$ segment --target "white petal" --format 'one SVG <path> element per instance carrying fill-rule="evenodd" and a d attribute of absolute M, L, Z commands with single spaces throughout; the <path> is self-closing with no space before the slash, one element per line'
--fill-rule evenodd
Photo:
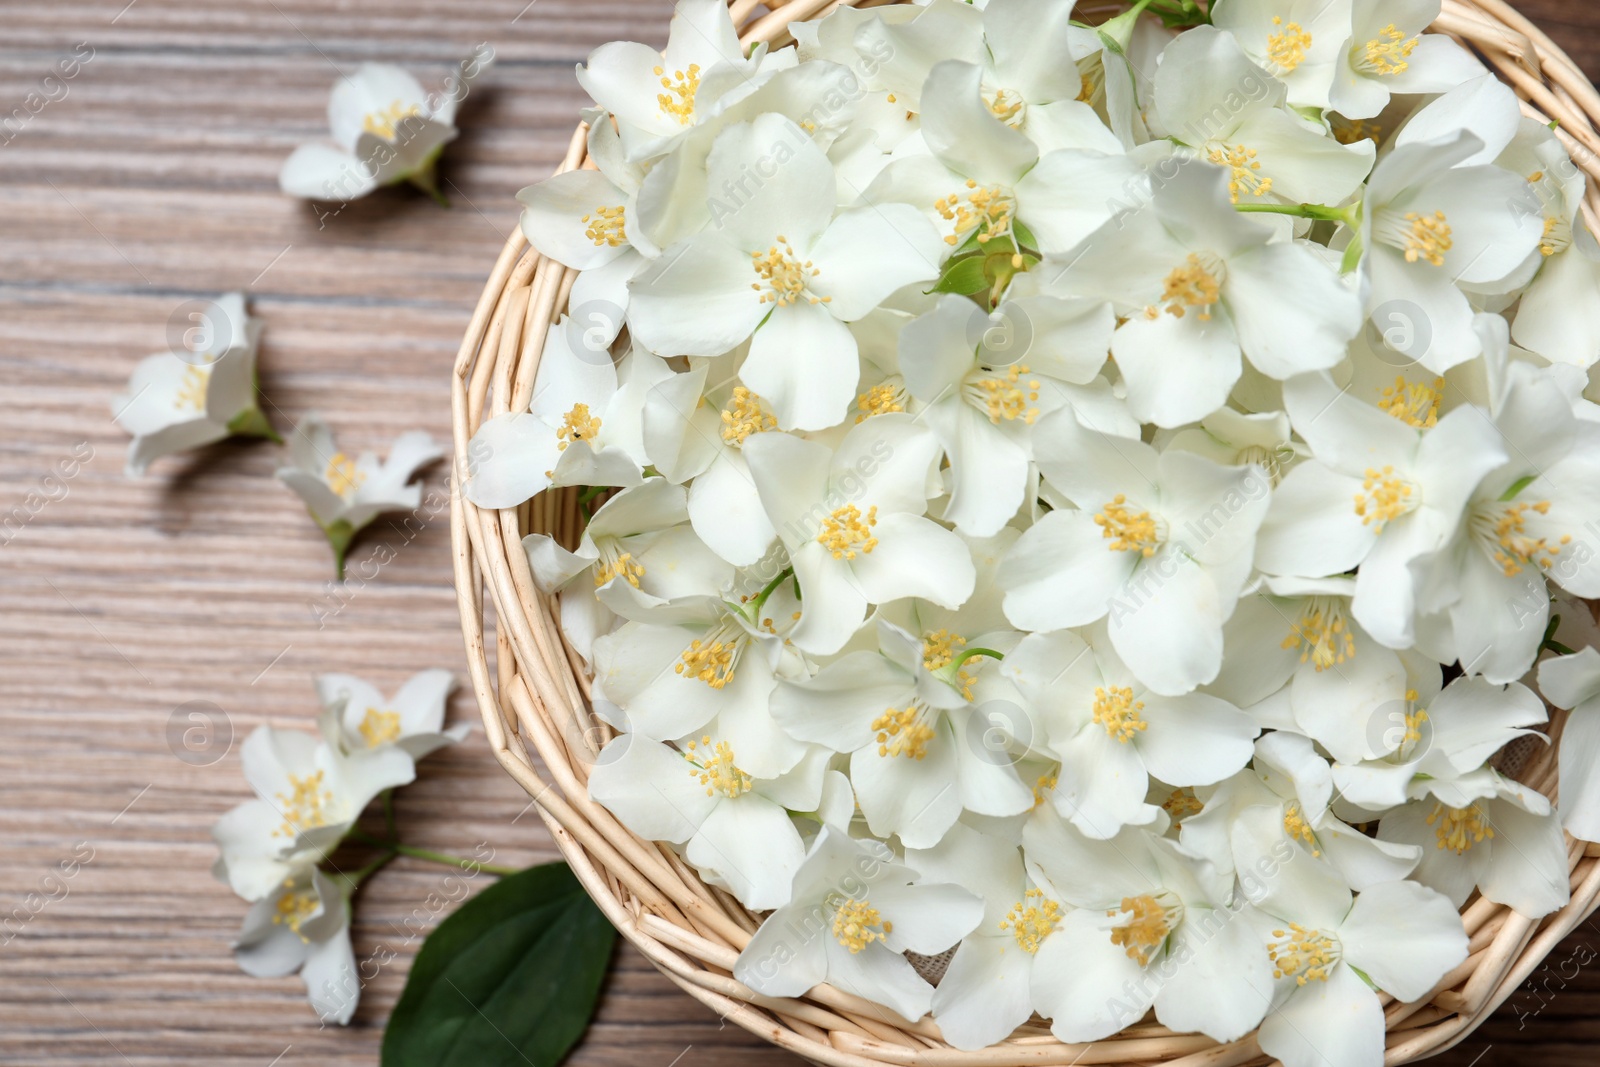
<path fill-rule="evenodd" d="M 775 308 L 753 336 L 748 357 L 740 370 L 740 379 L 770 405 L 782 429 L 821 430 L 842 422 L 856 396 L 860 370 L 855 336 L 820 303 L 800 303 Z"/>
<path fill-rule="evenodd" d="M 1267 1015 L 1260 1028 L 1261 1049 L 1281 1061 L 1284 1067 L 1325 1067 L 1329 1064 L 1374 1065 L 1384 1062 L 1385 1018 L 1376 994 L 1347 966 L 1335 966 L 1327 981 L 1314 981 L 1294 991 L 1286 1002 Z"/>
<path fill-rule="evenodd" d="M 1008 932 L 995 937 L 987 932 L 969 937 L 960 945 L 935 991 L 931 1010 L 945 1040 L 958 1049 L 978 1050 L 1002 1041 L 1030 1017 L 1033 1011 L 1030 985 L 1033 957 L 1022 949 Z"/>
<path fill-rule="evenodd" d="M 1046 631 L 1084 625 L 1104 616 L 1136 566 L 1136 553 L 1110 551 L 1101 530 L 1086 513 L 1073 511 L 1053 511 L 1029 528 L 1006 555 L 996 574 L 996 583 L 1005 590 L 1004 609 L 1008 620 L 1021 629 Z"/>
<path fill-rule="evenodd" d="M 480 507 L 495 509 L 515 507 L 549 487 L 553 470 L 562 454 L 556 432 L 538 417 L 531 414 L 508 413 L 490 419 L 481 426 L 469 444 L 469 474 L 465 492 L 469 500 Z"/>
<path fill-rule="evenodd" d="M 1395 881 L 1370 887 L 1360 894 L 1338 933 L 1346 961 L 1366 974 L 1380 988 L 1404 1002 L 1416 1001 L 1430 991 L 1437 981 L 1468 957 L 1467 939 L 1459 913 L 1448 898 L 1415 882 Z"/>

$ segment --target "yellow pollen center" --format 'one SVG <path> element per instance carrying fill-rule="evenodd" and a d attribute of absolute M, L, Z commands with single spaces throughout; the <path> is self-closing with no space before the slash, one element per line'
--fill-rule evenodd
<path fill-rule="evenodd" d="M 1269 955 L 1275 967 L 1274 978 L 1294 977 L 1298 987 L 1303 987 L 1312 981 L 1327 981 L 1332 969 L 1341 959 L 1340 947 L 1332 936 L 1317 930 L 1309 930 L 1298 924 L 1290 924 L 1287 930 L 1273 930 L 1274 941 L 1268 945 Z"/>
<path fill-rule="evenodd" d="M 710 736 L 704 736 L 699 743 L 690 740 L 683 756 L 691 765 L 689 774 L 705 786 L 708 798 L 719 794 L 728 799 L 736 798 L 753 789 L 753 780 L 736 766 L 732 748 L 725 740 L 713 744 Z"/>
<path fill-rule="evenodd" d="M 569 444 L 579 441 L 593 440 L 598 434 L 602 425 L 602 419 L 592 415 L 587 404 L 579 402 L 564 416 L 563 424 L 557 431 L 558 441 L 558 451 L 565 451 Z"/>
<path fill-rule="evenodd" d="M 1313 828 L 1305 818 L 1298 804 L 1291 804 L 1286 807 L 1283 822 L 1285 831 L 1292 839 L 1299 840 L 1310 849 L 1314 857 L 1320 857 L 1321 853 L 1317 846 L 1317 842 Z"/>
<path fill-rule="evenodd" d="M 388 140 L 394 140 L 398 126 L 407 119 L 421 116 L 421 105 L 414 104 L 407 106 L 396 99 L 384 110 L 368 113 L 363 120 L 363 131 Z"/>
<path fill-rule="evenodd" d="M 1420 501 L 1416 498 L 1414 485 L 1395 475 L 1393 466 L 1386 466 L 1380 470 L 1369 467 L 1365 472 L 1362 492 L 1354 495 L 1354 512 L 1362 518 L 1363 525 L 1375 525 L 1375 532 L 1380 534 L 1388 523 L 1410 512 Z"/>
<path fill-rule="evenodd" d="M 698 64 L 690 64 L 686 71 L 675 71 L 671 77 L 667 76 L 664 66 L 657 65 L 652 71 L 660 80 L 660 85 L 667 91 L 657 94 L 658 106 L 663 114 L 674 119 L 681 125 L 688 125 L 694 113 L 695 100 L 700 80 L 700 68 Z"/>
<path fill-rule="evenodd" d="M 1524 565 L 1544 569 L 1553 565 L 1564 547 L 1573 540 L 1570 534 L 1562 535 L 1556 544 L 1551 544 L 1549 538 L 1533 536 L 1527 529 L 1529 514 L 1546 515 L 1551 506 L 1548 500 L 1533 502 L 1516 502 L 1496 503 L 1473 514 L 1472 527 L 1495 563 L 1501 566 L 1505 576 L 1511 577 L 1521 572 Z"/>
<path fill-rule="evenodd" d="M 1029 954 L 1036 954 L 1043 941 L 1059 927 L 1063 911 L 1057 902 L 1046 897 L 1042 890 L 1035 888 L 1027 891 L 1022 899 L 1014 904 L 1005 918 L 998 923 L 1001 931 L 1010 930 L 1020 947 Z"/>
<path fill-rule="evenodd" d="M 1173 790 L 1161 805 L 1171 818 L 1174 829 L 1181 829 L 1183 819 L 1202 811 L 1204 807 L 1192 787 L 1181 787 Z"/>
<path fill-rule="evenodd" d="M 885 380 L 857 396 L 856 405 L 859 413 L 855 420 L 858 424 L 875 415 L 905 412 L 905 394 L 902 386 L 895 382 Z"/>
<path fill-rule="evenodd" d="M 1406 692 L 1408 710 L 1403 714 L 1404 733 L 1401 740 L 1402 746 L 1416 743 L 1422 739 L 1422 724 L 1430 720 L 1427 711 L 1413 706 L 1418 696 L 1416 690 L 1412 689 Z"/>
<path fill-rule="evenodd" d="M 987 108 L 996 119 L 1007 125 L 1015 127 L 1021 123 L 1024 101 L 1020 96 L 1010 89 L 1002 89 L 991 94 L 985 93 Z"/>
<path fill-rule="evenodd" d="M 595 570 L 594 579 L 596 587 L 603 586 L 614 579 L 620 578 L 635 588 L 640 588 L 640 580 L 646 572 L 645 567 L 633 558 L 629 552 L 616 555 L 614 559 L 602 560 Z"/>
<path fill-rule="evenodd" d="M 1466 854 L 1475 844 L 1495 838 L 1495 832 L 1479 805 L 1475 803 L 1465 808 L 1448 807 L 1440 801 L 1426 820 L 1428 825 L 1435 826 L 1438 849 L 1454 851 L 1458 855 Z"/>
<path fill-rule="evenodd" d="M 273 925 L 285 925 L 304 942 L 308 940 L 301 932 L 301 925 L 315 915 L 319 904 L 318 896 L 315 892 L 307 890 L 297 891 L 289 888 L 278 897 L 272 917 Z M 292 887 L 294 881 L 287 880 L 283 883 L 287 887 Z"/>
<path fill-rule="evenodd" d="M 1406 213 L 1405 218 L 1411 226 L 1404 245 L 1406 261 L 1410 263 L 1425 260 L 1434 266 L 1444 266 L 1444 254 L 1453 248 L 1452 232 L 1444 212 L 1438 210 L 1432 215 L 1425 215 L 1414 212 Z"/>
<path fill-rule="evenodd" d="M 585 235 L 597 246 L 617 247 L 627 242 L 626 230 L 625 205 L 620 205 L 613 207 L 599 206 L 592 213 L 582 216 L 581 221 L 586 224 Z"/>
<path fill-rule="evenodd" d="M 805 301 L 812 304 L 831 303 L 831 297 L 818 297 L 808 292 L 809 279 L 819 275 L 819 271 L 809 259 L 801 263 L 792 246 L 780 234 L 766 252 L 751 252 L 753 268 L 762 281 L 751 283 L 751 288 L 760 293 L 760 303 L 772 303 L 781 308 Z"/>
<path fill-rule="evenodd" d="M 1050 772 L 1041 775 L 1037 778 L 1033 790 L 1033 807 L 1036 808 L 1045 801 L 1045 794 L 1055 789 L 1058 784 L 1059 778 L 1059 772 Z"/>
<path fill-rule="evenodd" d="M 1338 142 L 1345 145 L 1352 145 L 1364 140 L 1372 140 L 1375 144 L 1381 143 L 1383 128 L 1380 124 L 1361 119 L 1353 120 L 1334 115 L 1331 120 L 1332 132 Z"/>
<path fill-rule="evenodd" d="M 727 444 L 742 445 L 751 435 L 775 429 L 777 425 L 776 417 L 762 409 L 760 396 L 744 386 L 736 386 L 727 404 L 721 411 L 721 437 Z"/>
<path fill-rule="evenodd" d="M 1315 597 L 1309 599 L 1281 644 L 1284 649 L 1300 648 L 1300 663 L 1311 662 L 1319 672 L 1344 663 L 1355 656 L 1356 650 L 1353 635 L 1345 617 L 1342 600 L 1330 597 Z"/>
<path fill-rule="evenodd" d="M 1273 180 L 1261 174 L 1261 164 L 1256 157 L 1256 151 L 1243 145 L 1223 145 L 1209 148 L 1208 158 L 1211 163 L 1228 168 L 1230 172 L 1229 190 L 1231 202 L 1238 204 L 1241 193 L 1261 197 L 1272 191 Z"/>
<path fill-rule="evenodd" d="M 967 643 L 965 638 L 942 628 L 925 636 L 923 640 L 925 670 L 936 672 L 949 667 L 959 653 L 959 648 Z M 976 679 L 968 670 L 961 669 L 956 672 L 951 684 L 969 700 L 972 696 L 972 687 Z"/>
<path fill-rule="evenodd" d="M 374 747 L 397 740 L 401 735 L 402 731 L 400 715 L 396 711 L 367 708 L 359 727 L 359 731 L 369 747 Z"/>
<path fill-rule="evenodd" d="M 1572 224 L 1563 217 L 1555 215 L 1545 217 L 1540 249 L 1542 256 L 1550 257 L 1566 250 L 1573 242 Z"/>
<path fill-rule="evenodd" d="M 970 233 L 976 230 L 978 243 L 985 244 L 996 238 L 1010 234 L 1014 217 L 1015 203 L 1011 196 L 999 186 L 979 186 L 975 180 L 969 179 L 965 184 L 965 191 L 935 201 L 934 208 L 943 218 L 954 223 L 954 232 L 944 238 L 948 245 L 957 245 Z"/>
<path fill-rule="evenodd" d="M 1153 556 L 1160 544 L 1161 540 L 1157 522 L 1148 511 L 1134 513 L 1123 494 L 1119 494 L 1104 506 L 1093 518 L 1094 523 L 1102 528 L 1102 538 L 1114 541 L 1109 547 L 1112 551 L 1136 551 L 1146 558 Z"/>
<path fill-rule="evenodd" d="M 914 701 L 902 709 L 890 707 L 870 724 L 876 732 L 879 756 L 892 758 L 901 756 L 920 761 L 926 757 L 928 743 L 935 737 L 935 731 L 923 718 L 923 707 Z"/>
<path fill-rule="evenodd" d="M 1177 922 L 1176 909 L 1170 909 L 1152 895 L 1123 898 L 1119 908 L 1107 912 L 1107 916 L 1116 917 L 1125 914 L 1129 917 L 1110 931 L 1111 944 L 1124 948 L 1127 956 L 1143 966 L 1148 965 L 1151 959 L 1160 948 Z"/>
<path fill-rule="evenodd" d="M 1103 726 L 1109 736 L 1125 744 L 1130 742 L 1136 734 L 1147 730 L 1149 724 L 1140 717 L 1139 713 L 1144 707 L 1143 701 L 1135 701 L 1131 687 L 1096 687 L 1092 710 L 1094 722 Z"/>
<path fill-rule="evenodd" d="M 284 821 L 272 836 L 293 837 L 298 833 L 327 825 L 326 806 L 332 802 L 332 792 L 323 788 L 324 771 L 318 770 L 305 776 L 288 775 L 290 793 L 276 793 L 278 805 Z"/>
<path fill-rule="evenodd" d="M 366 478 L 366 474 L 358 469 L 356 463 L 340 451 L 330 459 L 324 473 L 324 480 L 332 491 L 342 498 L 347 498 L 359 488 Z"/>
<path fill-rule="evenodd" d="M 853 954 L 857 954 L 873 943 L 886 941 L 886 936 L 892 932 L 892 923 L 881 920 L 880 914 L 867 899 L 855 900 L 846 898 L 837 906 L 832 926 L 832 932 L 837 942 Z"/>
<path fill-rule="evenodd" d="M 1198 309 L 1199 321 L 1210 321 L 1213 307 L 1220 301 L 1220 280 L 1200 255 L 1191 253 L 1183 265 L 1174 269 L 1166 278 L 1163 293 L 1159 302 L 1167 313 L 1181 319 L 1192 309 Z M 1153 305 L 1145 309 L 1147 319 L 1156 319 L 1163 308 Z"/>
<path fill-rule="evenodd" d="M 1278 69 L 1278 74 L 1292 73 L 1304 60 L 1313 40 L 1312 35 L 1296 22 L 1285 23 L 1281 16 L 1274 16 L 1271 23 L 1278 30 L 1267 37 L 1267 56 Z"/>
<path fill-rule="evenodd" d="M 207 389 L 211 372 L 210 365 L 191 365 L 186 366 L 174 400 L 174 405 L 179 411 L 188 410 L 203 412 L 206 406 Z"/>
<path fill-rule="evenodd" d="M 1409 382 L 1402 376 L 1397 376 L 1393 385 L 1381 389 L 1378 407 L 1408 425 L 1421 429 L 1432 428 L 1437 423 L 1445 382 L 1444 377 L 1437 377 L 1431 383 Z"/>
<path fill-rule="evenodd" d="M 1389 23 L 1377 36 L 1357 48 L 1358 54 L 1355 65 L 1364 72 L 1381 76 L 1395 75 L 1405 71 L 1409 66 L 1408 59 L 1419 44 L 1419 35 L 1408 36 L 1400 31 L 1395 24 Z"/>
<path fill-rule="evenodd" d="M 992 423 L 1020 420 L 1031 426 L 1039 415 L 1038 408 L 1029 405 L 1038 400 L 1041 383 L 1035 379 L 1023 380 L 1022 376 L 1029 373 L 1028 365 L 1013 364 L 1002 373 L 983 373 L 968 380 L 967 388 L 977 407 L 987 415 Z"/>
<path fill-rule="evenodd" d="M 688 678 L 696 678 L 717 691 L 725 687 L 734 679 L 737 655 L 741 644 L 735 639 L 723 640 L 716 635 L 694 639 L 681 655 L 681 659 L 674 667 L 675 672 Z"/>
<path fill-rule="evenodd" d="M 816 540 L 830 550 L 834 559 L 855 560 L 858 548 L 861 555 L 870 554 L 878 544 L 878 539 L 870 534 L 877 521 L 877 506 L 871 506 L 865 516 L 854 504 L 838 507 L 823 522 Z"/>

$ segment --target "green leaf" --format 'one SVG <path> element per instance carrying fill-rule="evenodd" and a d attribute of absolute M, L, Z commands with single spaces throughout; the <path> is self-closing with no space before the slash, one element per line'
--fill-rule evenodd
<path fill-rule="evenodd" d="M 936 293 L 953 293 L 963 295 L 970 295 L 988 289 L 990 282 L 985 273 L 985 258 L 982 254 L 953 260 L 948 263 L 937 283 L 929 292 Z"/>
<path fill-rule="evenodd" d="M 403 994 L 390 1019 L 382 1044 L 381 1067 L 555 1067 L 588 1028 L 617 933 L 564 864 L 557 863 L 530 868 L 502 879 L 466 902 L 427 938 L 413 965 Z"/>

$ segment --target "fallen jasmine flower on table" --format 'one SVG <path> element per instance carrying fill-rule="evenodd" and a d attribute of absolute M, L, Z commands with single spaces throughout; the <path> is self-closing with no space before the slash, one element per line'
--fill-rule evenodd
<path fill-rule="evenodd" d="M 127 392 L 113 401 L 114 420 L 134 437 L 125 466 L 129 475 L 142 474 L 154 459 L 237 435 L 282 440 L 258 406 L 256 357 L 263 324 L 247 313 L 244 293 L 225 295 L 196 315 L 201 321 L 185 334 L 186 349 L 155 354 L 143 359 L 131 376 Z"/>
<path fill-rule="evenodd" d="M 445 669 L 424 670 L 410 678 L 392 698 L 386 700 L 375 686 L 349 674 L 333 673 L 316 676 L 315 682 L 324 710 L 319 726 L 325 740 L 347 754 L 393 746 L 405 751 L 415 761 L 448 744 L 458 743 L 470 733 L 471 725 L 463 723 L 444 729 L 443 724 L 448 696 L 455 687 L 455 677 Z"/>
<path fill-rule="evenodd" d="M 447 207 L 448 202 L 436 186 L 435 167 L 444 145 L 459 136 L 453 119 L 475 80 L 491 69 L 494 51 L 485 47 L 460 64 L 440 92 L 427 93 L 413 75 L 394 65 L 365 62 L 356 73 L 338 80 L 328 103 L 328 120 L 334 144 L 315 142 L 299 146 L 285 162 L 279 176 L 281 189 L 288 195 L 315 200 L 345 202 L 362 197 L 379 187 L 407 180 Z"/>
<path fill-rule="evenodd" d="M 421 503 L 421 484 L 409 484 L 417 471 L 443 457 L 443 451 L 425 431 L 407 431 L 394 441 L 388 460 L 381 463 L 369 452 L 353 460 L 335 446 L 331 432 L 319 415 L 310 412 L 299 422 L 289 443 L 291 465 L 279 468 L 276 476 L 298 494 L 327 537 L 334 554 L 338 579 L 343 580 L 346 553 L 354 536 L 383 512 L 416 509 Z"/>
<path fill-rule="evenodd" d="M 254 977 L 279 977 L 298 972 L 306 987 L 310 1004 L 322 1020 L 347 1025 L 357 1007 L 361 985 L 350 935 L 350 902 L 335 881 L 313 865 L 304 865 L 285 878 L 277 891 L 252 904 L 233 950 L 240 968 Z"/>

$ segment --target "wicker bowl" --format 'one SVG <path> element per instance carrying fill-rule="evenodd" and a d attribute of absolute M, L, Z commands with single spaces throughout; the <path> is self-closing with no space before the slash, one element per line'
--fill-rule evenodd
<path fill-rule="evenodd" d="M 586 666 L 563 639 L 553 599 L 537 590 L 520 540 L 530 532 L 546 533 L 572 548 L 583 528 L 576 489 L 546 492 L 519 507 L 496 512 L 478 509 L 456 491 L 451 499 L 454 574 L 471 676 L 491 746 L 499 762 L 528 792 L 571 868 L 607 916 L 666 976 L 721 1016 L 812 1061 L 843 1067 L 901 1064 L 986 1067 L 1057 1064 L 1163 1064 L 1169 1067 L 1219 1067 L 1271 1063 L 1253 1035 L 1223 1046 L 1201 1035 L 1182 1035 L 1147 1020 L 1093 1045 L 1063 1045 L 1037 1018 L 1000 1044 L 974 1053 L 948 1047 L 930 1018 L 909 1025 L 874 1004 L 823 984 L 797 1000 L 760 996 L 730 976 L 735 960 L 759 921 L 722 890 L 708 886 L 667 846 L 638 838 L 587 796 L 587 774 L 612 731 L 592 715 Z M 1571 902 L 1558 913 L 1534 921 L 1479 896 L 1462 911 L 1471 955 L 1422 1000 L 1403 1004 L 1385 996 L 1388 1064 L 1410 1063 L 1455 1046 L 1517 990 L 1559 942 L 1600 907 L 1600 847 L 1568 839 Z M 548 325 L 564 311 L 575 272 L 536 253 L 518 229 L 499 256 L 461 344 L 451 383 L 456 486 L 465 478 L 469 440 L 486 417 L 528 407 Z M 1600 95 L 1563 50 L 1503 0 L 1447 0 L 1433 30 L 1451 35 L 1485 58 L 1520 96 L 1525 114 L 1550 123 L 1591 181 L 1584 209 L 1591 227 L 1600 233 Z M 797 0 L 768 8 L 753 0 L 732 0 L 731 12 L 745 42 L 790 43 L 789 23 L 821 17 L 848 0 Z M 1557 784 L 1554 746 L 1537 745 L 1501 768 L 1554 798 Z M 560 172 L 586 166 L 584 125 L 574 133 Z M 493 668 L 486 648 L 485 590 L 496 622 Z M 1114 13 L 1116 4 L 1079 3 L 1086 16 Z M 1554 712 L 1549 731 L 1559 737 L 1563 713 Z"/>

